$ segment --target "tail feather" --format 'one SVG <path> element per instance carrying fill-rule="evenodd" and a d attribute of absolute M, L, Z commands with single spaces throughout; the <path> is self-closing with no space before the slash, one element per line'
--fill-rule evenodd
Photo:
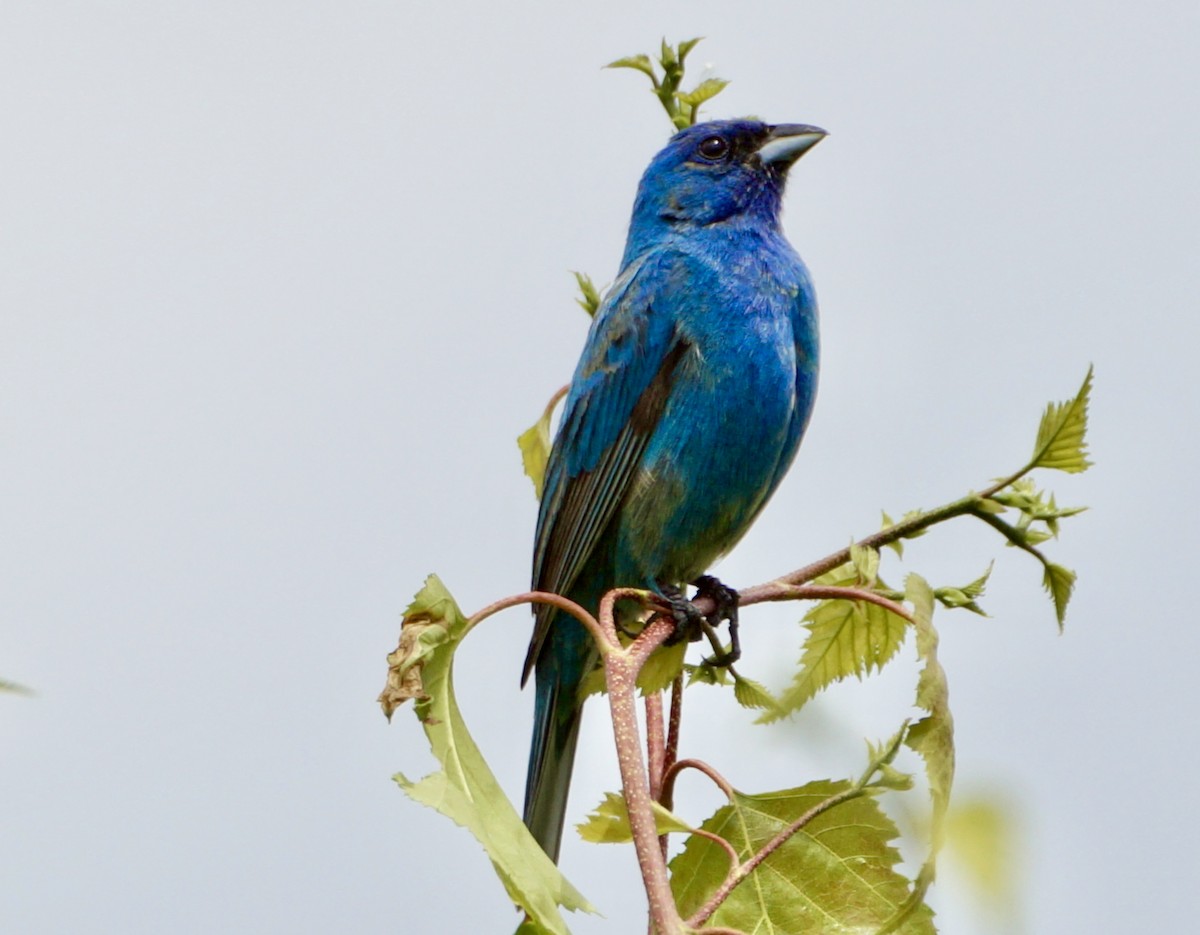
<path fill-rule="evenodd" d="M 576 684 L 564 685 L 559 671 L 550 671 L 545 678 L 540 671 L 537 678 L 533 736 L 526 785 L 524 820 L 535 838 L 549 857 L 557 863 L 565 819 L 568 796 L 582 714 Z"/>

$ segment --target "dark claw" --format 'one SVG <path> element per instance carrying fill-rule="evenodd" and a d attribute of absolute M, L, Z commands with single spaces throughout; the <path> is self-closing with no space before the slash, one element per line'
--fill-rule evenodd
<path fill-rule="evenodd" d="M 683 640 L 696 641 L 701 637 L 701 625 L 706 621 L 678 587 L 671 585 L 661 586 L 661 593 L 667 599 L 675 625 L 674 633 L 666 640 L 666 645 L 673 645 Z"/>
<path fill-rule="evenodd" d="M 713 576 L 704 575 L 692 582 L 697 589 L 696 598 L 706 597 L 712 600 L 715 606 L 714 611 L 705 618 L 707 624 L 715 628 L 723 621 L 728 621 L 731 644 L 729 652 L 717 654 L 704 660 L 705 665 L 717 667 L 728 667 L 740 659 L 741 653 L 739 634 L 738 612 L 739 596 L 737 591 L 725 585 Z"/>

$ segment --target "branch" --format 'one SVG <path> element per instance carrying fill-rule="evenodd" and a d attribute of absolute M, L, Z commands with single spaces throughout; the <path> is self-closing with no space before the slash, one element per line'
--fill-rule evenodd
<path fill-rule="evenodd" d="M 646 767 L 642 757 L 638 726 L 636 699 L 637 676 L 646 659 L 673 633 L 674 625 L 671 620 L 660 617 L 653 620 L 628 647 L 611 649 L 603 658 L 615 743 L 630 827 L 649 904 L 651 920 L 658 935 L 682 935 L 684 928 L 670 888 L 665 859 L 659 844 Z M 600 627 L 616 642 L 613 606 L 618 597 L 643 596 L 648 593 L 630 588 L 607 592 L 600 602 Z"/>

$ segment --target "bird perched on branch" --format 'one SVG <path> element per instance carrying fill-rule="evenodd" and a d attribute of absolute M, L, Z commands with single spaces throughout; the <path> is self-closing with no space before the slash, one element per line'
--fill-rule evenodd
<path fill-rule="evenodd" d="M 772 494 L 792 461 L 812 411 L 818 372 L 817 303 L 807 270 L 779 228 L 781 200 L 789 167 L 826 134 L 816 127 L 732 119 L 698 124 L 678 132 L 649 165 L 638 189 L 620 272 L 598 308 L 568 393 L 546 470 L 533 559 L 533 588 L 568 596 L 595 614 L 602 594 L 615 587 L 647 588 L 669 601 L 679 622 L 694 612 L 682 591 L 740 539 Z M 539 605 L 522 681 L 535 671 L 535 718 L 523 819 L 550 858 L 557 860 L 581 715 L 580 683 L 598 657 L 590 636 L 576 620 L 548 605 Z"/>

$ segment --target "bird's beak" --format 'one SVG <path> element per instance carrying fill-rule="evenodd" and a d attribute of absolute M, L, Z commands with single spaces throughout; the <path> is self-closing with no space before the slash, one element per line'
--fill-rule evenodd
<path fill-rule="evenodd" d="M 766 165 L 777 164 L 784 168 L 792 164 L 827 135 L 826 131 L 814 126 L 795 124 L 784 124 L 771 127 L 766 141 L 757 151 L 762 163 Z"/>

